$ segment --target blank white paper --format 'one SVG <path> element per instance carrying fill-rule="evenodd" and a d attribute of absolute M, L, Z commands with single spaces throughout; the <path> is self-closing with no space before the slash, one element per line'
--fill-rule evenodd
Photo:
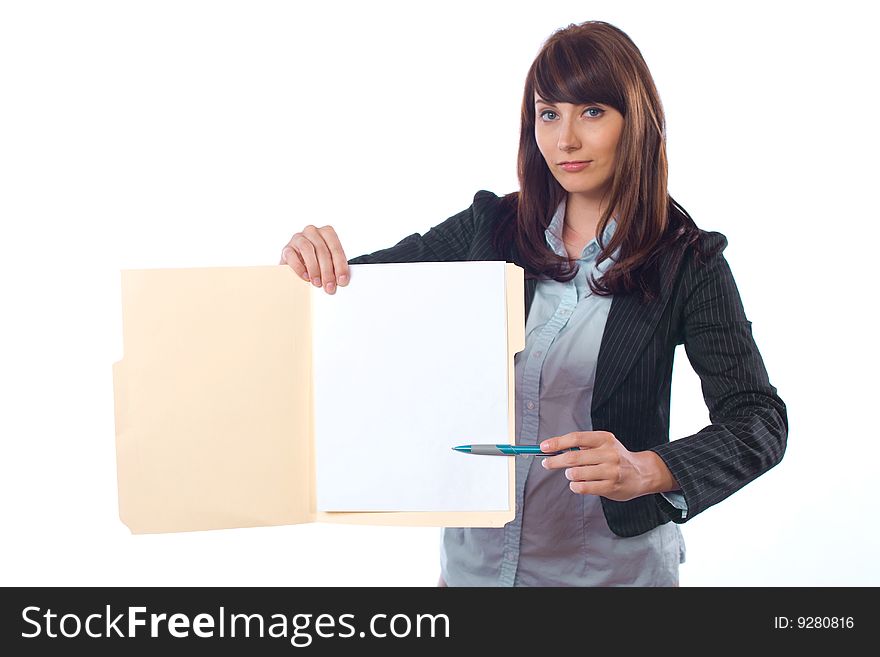
<path fill-rule="evenodd" d="M 413 263 L 351 265 L 351 282 L 332 296 L 313 288 L 313 341 L 317 511 L 488 511 L 508 509 L 508 457 L 470 455 L 453 451 L 452 446 L 474 443 L 509 443 L 507 315 L 505 293 L 505 263 L 501 261 L 479 262 Z"/>

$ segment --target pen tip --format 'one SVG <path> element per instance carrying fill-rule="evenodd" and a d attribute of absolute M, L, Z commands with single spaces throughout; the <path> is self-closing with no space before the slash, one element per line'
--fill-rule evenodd
<path fill-rule="evenodd" d="M 457 446 L 452 448 L 453 450 L 461 452 L 470 452 L 470 446 L 466 446 L 462 445 L 464 446 Z"/>

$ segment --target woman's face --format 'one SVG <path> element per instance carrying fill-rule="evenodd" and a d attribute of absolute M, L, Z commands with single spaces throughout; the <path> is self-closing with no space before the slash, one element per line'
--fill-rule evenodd
<path fill-rule="evenodd" d="M 535 93 L 536 108 L 535 129 L 536 142 L 552 174 L 568 193 L 579 193 L 591 198 L 600 199 L 610 186 L 614 170 L 616 148 L 624 123 L 623 115 L 611 106 L 595 103 L 584 105 L 545 102 Z M 587 161 L 588 165 L 578 170 L 566 170 L 561 163 Z"/>

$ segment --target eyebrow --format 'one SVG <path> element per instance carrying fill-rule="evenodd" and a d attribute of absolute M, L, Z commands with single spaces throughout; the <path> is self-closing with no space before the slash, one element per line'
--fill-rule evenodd
<path fill-rule="evenodd" d="M 542 103 L 548 105 L 554 105 L 554 103 L 543 99 L 539 97 L 535 102 L 536 105 Z M 590 101 L 580 104 L 584 106 L 589 105 L 602 105 L 602 103 L 595 101 Z"/>

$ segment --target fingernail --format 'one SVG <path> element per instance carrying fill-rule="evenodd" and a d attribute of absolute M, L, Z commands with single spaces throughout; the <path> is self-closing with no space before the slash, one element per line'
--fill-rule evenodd
<path fill-rule="evenodd" d="M 542 442 L 540 447 L 542 451 L 547 451 L 549 448 L 549 443 L 547 442 Z"/>
<path fill-rule="evenodd" d="M 321 287 L 321 279 L 319 278 L 313 278 L 312 281 L 313 285 L 314 285 L 317 287 Z"/>
<path fill-rule="evenodd" d="M 309 281 L 309 277 L 307 272 L 306 274 L 305 271 L 302 275 L 303 280 L 307 282 Z"/>
<path fill-rule="evenodd" d="M 331 282 L 326 285 L 326 290 L 327 292 L 332 294 L 335 290 L 336 286 L 334 283 Z"/>
<path fill-rule="evenodd" d="M 345 285 L 348 281 L 348 276 L 344 274 L 338 277 L 338 281 L 340 285 Z"/>
<path fill-rule="evenodd" d="M 549 469 L 547 465 L 546 464 L 546 458 L 541 460 L 541 464 L 545 469 Z"/>
<path fill-rule="evenodd" d="M 571 471 L 570 469 L 566 469 L 564 472 L 565 478 L 571 480 Z"/>

